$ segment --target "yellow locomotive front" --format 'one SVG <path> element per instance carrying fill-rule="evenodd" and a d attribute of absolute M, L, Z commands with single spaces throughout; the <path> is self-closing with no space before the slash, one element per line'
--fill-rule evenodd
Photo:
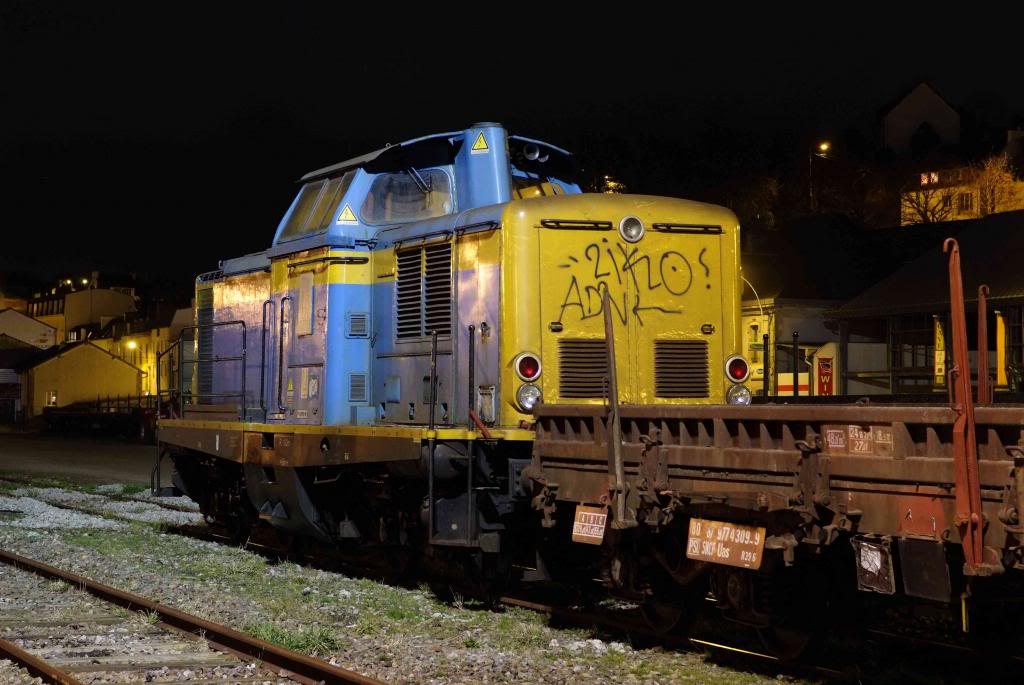
<path fill-rule="evenodd" d="M 506 410 L 523 416 L 541 401 L 547 404 L 604 404 L 609 398 L 605 311 L 607 305 L 612 320 L 619 402 L 625 404 L 746 404 L 751 396 L 743 384 L 749 371 L 739 352 L 739 225 L 734 213 L 722 207 L 677 199 L 636 195 L 584 194 L 533 198 L 509 203 L 503 221 L 503 358 L 506 364 L 502 381 L 506 388 L 516 388 Z"/>

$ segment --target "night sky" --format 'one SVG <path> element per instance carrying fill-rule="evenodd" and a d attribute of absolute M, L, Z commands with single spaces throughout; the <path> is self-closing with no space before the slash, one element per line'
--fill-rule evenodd
<path fill-rule="evenodd" d="M 264 249 L 297 189 L 294 182 L 303 172 L 412 137 L 465 127 L 478 120 L 500 121 L 515 132 L 547 140 L 578 153 L 589 173 L 613 173 L 631 190 L 713 200 L 713 189 L 739 170 L 768 169 L 801 159 L 810 140 L 856 127 L 869 137 L 879 109 L 921 79 L 927 79 L 956 106 L 976 106 L 993 118 L 1009 121 L 1024 110 L 1024 69 L 1018 35 L 942 13 L 934 22 L 877 11 L 861 26 L 807 13 L 798 21 L 763 15 L 714 19 L 671 15 L 625 18 L 607 13 L 560 17 L 523 11 L 495 16 L 446 9 L 447 20 L 425 22 L 430 5 L 392 5 L 388 17 L 360 18 L 310 5 L 283 3 L 275 10 L 175 3 L 164 13 L 127 4 L 7 2 L 0 5 L 0 56 L 3 62 L 0 138 L 4 218 L 0 268 L 49 280 L 62 272 L 98 269 L 178 282 L 189 288 L 194 274 L 215 268 L 219 259 Z M 989 17 L 984 23 L 1011 27 L 1014 21 Z M 396 26 L 403 13 L 415 25 Z"/>

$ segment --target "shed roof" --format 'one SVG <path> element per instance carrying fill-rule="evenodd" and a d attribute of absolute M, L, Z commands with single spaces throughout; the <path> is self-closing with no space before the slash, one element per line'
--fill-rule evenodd
<path fill-rule="evenodd" d="M 36 356 L 41 354 L 45 351 L 11 337 L 4 334 L 0 334 L 0 369 L 17 369 L 30 362 Z"/>
<path fill-rule="evenodd" d="M 46 350 L 42 350 L 39 354 L 32 357 L 16 369 L 21 372 L 40 366 L 55 358 L 89 347 L 93 348 L 98 351 L 116 361 L 127 365 L 142 374 L 143 370 L 134 365 L 87 340 L 82 340 L 52 347 Z"/>
<path fill-rule="evenodd" d="M 998 302 L 1024 301 L 1024 271 L 1020 263 L 1020 255 L 1024 253 L 1024 210 L 992 215 L 982 219 L 936 224 L 931 230 L 945 230 L 945 237 L 956 237 L 960 247 L 965 299 L 968 303 L 977 302 L 978 285 L 987 284 L 990 289 L 989 301 Z M 887 277 L 879 281 L 830 313 L 840 319 L 871 318 L 883 315 L 907 313 L 931 313 L 948 310 L 950 302 L 947 257 L 943 252 L 943 239 L 937 237 L 929 249 Z"/>
<path fill-rule="evenodd" d="M 51 325 L 39 320 L 13 308 L 0 308 L 0 318 L 4 318 L 15 317 L 27 320 L 32 324 L 38 327 L 44 327 L 52 330 L 56 330 L 54 326 Z"/>
<path fill-rule="evenodd" d="M 752 284 L 761 300 L 788 299 L 845 301 L 896 271 L 951 235 L 958 233 L 966 222 L 867 230 L 837 216 L 825 216 L 791 224 L 779 231 L 768 234 L 756 250 L 744 251 L 742 258 L 744 277 Z M 745 285 L 743 299 L 748 300 L 755 297 L 749 285 Z"/>

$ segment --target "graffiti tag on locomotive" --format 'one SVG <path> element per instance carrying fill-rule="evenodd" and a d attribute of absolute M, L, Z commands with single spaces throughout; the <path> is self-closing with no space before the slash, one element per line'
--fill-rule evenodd
<path fill-rule="evenodd" d="M 569 280 L 559 312 L 558 322 L 565 324 L 569 318 L 566 313 L 575 313 L 580 321 L 603 315 L 604 293 L 608 292 L 616 320 L 624 325 L 632 316 L 640 326 L 644 324 L 644 313 L 651 312 L 672 315 L 683 314 L 684 299 L 693 284 L 693 269 L 685 255 L 674 249 L 652 253 L 642 252 L 640 248 L 617 241 L 611 244 L 606 237 L 599 242 L 590 243 L 583 248 L 580 257 L 571 255 L 558 267 L 569 271 Z M 697 258 L 708 280 L 706 287 L 710 289 L 711 270 L 703 261 L 707 248 L 700 248 Z"/>

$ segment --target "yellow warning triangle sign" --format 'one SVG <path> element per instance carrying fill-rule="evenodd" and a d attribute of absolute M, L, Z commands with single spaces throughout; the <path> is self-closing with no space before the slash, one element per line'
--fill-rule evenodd
<path fill-rule="evenodd" d="M 354 224 L 359 223 L 349 204 L 346 204 L 340 214 L 337 220 L 336 224 Z"/>
<path fill-rule="evenodd" d="M 471 149 L 471 152 L 476 153 L 485 153 L 489 151 L 489 147 L 485 138 L 483 132 L 479 132 L 477 137 Z"/>

